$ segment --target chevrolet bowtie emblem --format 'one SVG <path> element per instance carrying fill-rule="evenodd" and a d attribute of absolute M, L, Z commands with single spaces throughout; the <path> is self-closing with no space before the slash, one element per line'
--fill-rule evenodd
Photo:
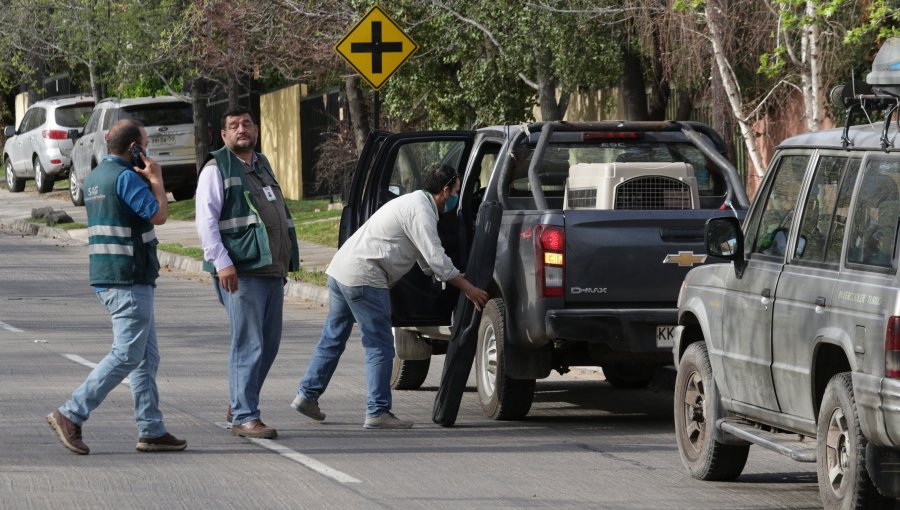
<path fill-rule="evenodd" d="M 696 255 L 691 251 L 679 251 L 677 255 L 667 254 L 663 262 L 669 264 L 676 264 L 680 267 L 691 267 L 695 265 L 704 263 L 707 257 L 706 255 Z"/>

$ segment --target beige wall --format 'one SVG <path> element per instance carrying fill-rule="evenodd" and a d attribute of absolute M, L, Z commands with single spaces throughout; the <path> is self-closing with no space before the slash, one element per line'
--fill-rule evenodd
<path fill-rule="evenodd" d="M 307 93 L 306 85 L 298 84 L 262 95 L 260 99 L 261 147 L 263 153 L 270 160 L 285 198 L 298 200 L 303 198 L 301 147 L 301 134 L 300 101 Z"/>

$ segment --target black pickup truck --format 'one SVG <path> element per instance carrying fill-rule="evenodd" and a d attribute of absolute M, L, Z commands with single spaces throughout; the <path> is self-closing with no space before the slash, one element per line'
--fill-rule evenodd
<path fill-rule="evenodd" d="M 495 259 L 490 297 L 481 319 L 475 365 L 479 398 L 485 415 L 495 419 L 517 419 L 526 416 L 533 400 L 536 379 L 546 378 L 554 368 L 564 374 L 570 366 L 601 366 L 608 382 L 619 387 L 640 387 L 649 383 L 656 368 L 671 363 L 672 332 L 677 322 L 676 298 L 687 270 L 706 261 L 702 232 L 707 219 L 719 216 L 743 216 L 749 204 L 737 172 L 724 155 L 724 143 L 710 127 L 694 122 L 615 122 L 545 123 L 489 127 L 473 131 L 445 131 L 393 134 L 375 131 L 369 138 L 358 164 L 340 223 L 342 243 L 373 213 L 390 199 L 420 189 L 419 173 L 431 163 L 442 162 L 457 168 L 462 180 L 459 208 L 440 217 L 438 228 L 445 249 L 458 268 L 465 268 L 475 234 L 476 219 L 482 200 L 498 202 L 503 208 Z M 445 353 L 459 291 L 428 277 L 416 266 L 391 291 L 396 352 L 392 384 L 395 389 L 416 389 L 425 381 L 432 355 Z"/>

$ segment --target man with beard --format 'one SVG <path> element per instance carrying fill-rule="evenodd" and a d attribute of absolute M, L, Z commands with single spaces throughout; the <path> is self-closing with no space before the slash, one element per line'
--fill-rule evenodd
<path fill-rule="evenodd" d="M 204 266 L 212 275 L 217 297 L 226 309 L 231 331 L 229 370 L 230 405 L 227 416 L 233 435 L 252 438 L 275 438 L 278 431 L 262 422 L 258 405 L 261 388 L 277 354 L 281 338 L 284 289 L 287 273 L 299 269 L 299 253 L 295 228 L 271 166 L 265 156 L 254 151 L 260 129 L 247 108 L 236 107 L 223 114 L 221 135 L 226 147 L 210 153 L 199 177 L 196 199 L 196 226 L 204 253 Z"/>

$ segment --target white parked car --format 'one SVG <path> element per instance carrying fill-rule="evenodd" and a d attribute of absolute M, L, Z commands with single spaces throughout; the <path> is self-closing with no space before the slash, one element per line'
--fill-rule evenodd
<path fill-rule="evenodd" d="M 26 179 L 34 179 L 40 194 L 52 190 L 54 181 L 68 176 L 71 165 L 70 157 L 73 144 L 68 131 L 82 127 L 95 103 L 91 96 L 64 96 L 38 101 L 29 107 L 17 129 L 13 126 L 6 126 L 3 131 L 6 138 L 3 155 L 7 185 L 10 192 L 23 192 Z"/>
<path fill-rule="evenodd" d="M 95 107 L 72 151 L 73 167 L 69 180 L 70 195 L 74 205 L 83 205 L 83 181 L 107 153 L 107 134 L 110 127 L 116 121 L 129 118 L 136 119 L 144 125 L 149 138 L 148 154 L 162 166 L 165 189 L 173 193 L 175 200 L 189 199 L 194 196 L 197 180 L 197 171 L 195 157 L 195 142 L 192 106 L 190 102 L 171 96 L 159 96 L 127 99 L 109 98 L 101 100 Z"/>

